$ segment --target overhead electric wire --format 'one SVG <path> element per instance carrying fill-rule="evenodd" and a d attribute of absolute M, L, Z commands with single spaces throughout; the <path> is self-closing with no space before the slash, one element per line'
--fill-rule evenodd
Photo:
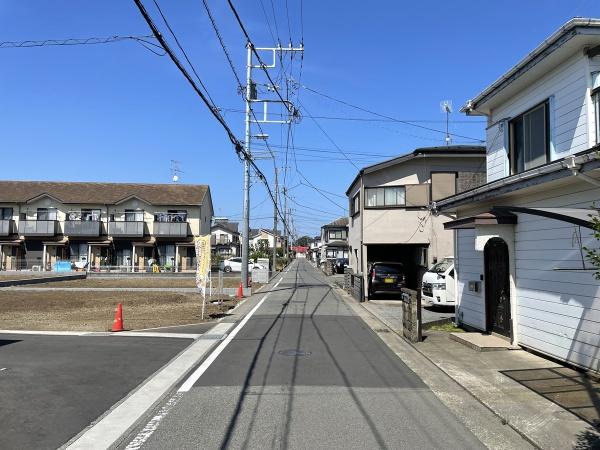
<path fill-rule="evenodd" d="M 304 175 L 298 168 L 296 171 L 306 182 L 305 186 L 312 188 L 314 190 L 331 203 L 345 211 L 348 209 L 344 207 L 334 201 L 324 194 L 325 191 L 322 190 L 313 185 Z"/>
<path fill-rule="evenodd" d="M 268 193 L 275 204 L 275 198 L 269 186 L 263 173 L 244 148 L 242 144 L 235 136 L 219 112 L 215 105 L 211 103 L 207 97 L 198 87 L 190 75 L 174 53 L 154 23 L 140 0 L 133 0 L 158 42 L 190 84 L 194 90 L 209 109 L 211 113 L 217 120 L 225 130 L 237 153 L 242 155 L 254 169 L 265 185 Z M 283 224 L 289 229 L 286 222 L 281 214 L 281 211 L 277 208 L 278 215 L 282 218 Z"/>
<path fill-rule="evenodd" d="M 299 83 L 299 86 L 308 91 L 344 105 L 364 112 L 396 122 L 419 128 L 433 132 L 440 133 L 447 135 L 446 131 L 424 126 L 419 124 L 398 119 L 361 107 L 333 97 L 327 94 L 322 93 Z M 448 133 L 450 135 L 478 142 L 485 142 L 484 140 L 454 133 Z"/>

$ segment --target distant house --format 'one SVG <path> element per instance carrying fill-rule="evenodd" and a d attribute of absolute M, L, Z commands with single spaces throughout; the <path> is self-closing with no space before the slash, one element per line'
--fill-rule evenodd
<path fill-rule="evenodd" d="M 234 256 L 239 256 L 241 253 L 240 234 L 238 230 L 239 224 L 238 222 L 230 222 L 226 219 L 216 219 L 211 228 L 211 241 L 212 253 L 226 258 Z"/>
<path fill-rule="evenodd" d="M 446 223 L 446 228 L 455 232 L 457 320 L 465 326 L 503 336 L 513 343 L 587 369 L 600 370 L 600 282 L 594 278 L 594 270 L 587 258 L 584 247 L 598 248 L 590 223 L 590 215 L 598 216 L 593 206 L 600 198 L 600 20 L 576 18 L 568 22 L 512 68 L 462 108 L 466 114 L 484 116 L 487 120 L 487 184 L 437 202 L 434 206 L 439 212 L 456 214 L 456 220 Z"/>
<path fill-rule="evenodd" d="M 342 217 L 326 225 L 322 226 L 320 240 L 321 244 L 320 255 L 320 263 L 324 263 L 328 260 L 334 260 L 337 258 L 348 258 L 348 217 Z"/>
<path fill-rule="evenodd" d="M 265 229 L 260 229 L 250 229 L 250 236 L 249 240 L 251 248 L 256 249 L 260 248 L 261 245 L 266 245 L 269 249 L 273 249 L 275 246 L 275 241 L 278 249 L 282 247 L 282 240 L 281 236 L 278 231 L 277 236 L 274 235 L 273 230 Z"/>
<path fill-rule="evenodd" d="M 350 257 L 349 264 L 355 273 L 367 274 L 370 263 L 381 261 L 401 262 L 405 267 L 408 287 L 419 288 L 421 276 L 434 261 L 453 255 L 453 233 L 444 230 L 443 223 L 452 219 L 446 216 L 433 217 L 428 204 L 485 183 L 485 148 L 481 146 L 455 145 L 439 147 L 420 148 L 401 156 L 361 169 L 346 192 L 350 205 L 349 238 Z"/>
<path fill-rule="evenodd" d="M 308 257 L 312 262 L 317 263 L 320 261 L 321 239 L 321 236 L 316 236 L 311 243 L 308 252 Z"/>
<path fill-rule="evenodd" d="M 36 269 L 53 270 L 58 261 L 67 261 L 90 270 L 147 271 L 150 259 L 170 270 L 195 270 L 196 262 L 193 237 L 209 234 L 213 210 L 210 188 L 206 185 L 110 183 L 28 181 L 0 181 L 0 270 Z"/>

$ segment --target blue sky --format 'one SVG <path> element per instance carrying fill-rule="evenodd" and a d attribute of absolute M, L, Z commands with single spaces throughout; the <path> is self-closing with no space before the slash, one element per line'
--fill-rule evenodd
<path fill-rule="evenodd" d="M 0 94 L 1 103 L 0 144 L 3 178 L 31 180 L 170 182 L 169 160 L 181 161 L 183 183 L 205 183 L 211 185 L 216 215 L 240 220 L 242 207 L 242 167 L 225 134 L 168 58 L 154 55 L 132 41 L 93 46 L 1 49 Z M 296 45 L 304 36 L 305 51 L 301 82 L 307 87 L 379 113 L 442 131 L 445 127 L 439 101 L 451 99 L 456 112 L 451 115 L 451 132 L 483 140 L 485 127 L 480 118 L 467 118 L 458 113 L 459 107 L 502 74 L 572 16 L 600 17 L 600 5 L 594 0 L 556 1 L 391 1 L 236 0 L 236 6 L 256 46 L 271 46 L 278 35 L 286 45 L 290 36 Z M 305 107 L 302 121 L 293 127 L 296 159 L 289 153 L 287 180 L 294 215 L 294 224 L 299 234 L 317 234 L 320 226 L 343 214 L 348 202 L 341 197 L 358 170 L 335 148 L 341 148 L 359 167 L 424 146 L 443 145 L 444 134 L 398 123 L 316 119 L 329 137 L 307 116 L 350 118 L 376 118 L 300 88 L 293 95 Z M 0 7 L 0 41 L 121 35 L 151 34 L 132 0 L 1 2 Z M 160 5 L 213 98 L 237 136 L 243 140 L 243 114 L 232 110 L 244 108 L 236 84 L 200 0 L 161 1 Z M 245 74 L 245 40 L 224 0 L 208 1 L 240 76 Z M 266 199 L 266 190 L 255 179 L 252 190 L 252 226 L 272 226 L 272 207 Z M 281 168 L 284 164 L 287 128 L 277 125 L 264 125 Z M 170 44 L 174 45 L 151 0 L 143 1 Z M 286 62 L 286 73 L 298 81 L 300 60 Z M 272 184 L 273 161 L 258 160 Z M 323 195 L 304 185 L 296 167 L 313 185 L 330 193 Z M 456 137 L 453 143 L 471 143 L 475 141 Z M 285 77 L 277 68 L 272 75 L 282 81 Z M 256 81 L 262 84 L 267 80 L 257 72 Z"/>

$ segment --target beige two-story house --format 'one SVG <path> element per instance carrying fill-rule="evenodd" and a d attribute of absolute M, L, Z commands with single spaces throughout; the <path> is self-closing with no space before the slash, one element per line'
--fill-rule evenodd
<path fill-rule="evenodd" d="M 206 185 L 105 183 L 77 182 L 0 181 L 0 270 L 54 270 L 57 261 L 68 261 L 86 270 L 113 270 L 146 271 L 151 259 L 167 270 L 195 270 L 194 236 L 209 235 L 213 211 L 210 188 Z"/>
<path fill-rule="evenodd" d="M 452 217 L 431 215 L 429 203 L 470 189 L 485 182 L 485 147 L 457 145 L 440 147 L 420 148 L 410 153 L 361 169 L 346 192 L 348 197 L 350 214 L 348 228 L 349 264 L 355 273 L 367 274 L 369 264 L 377 261 L 400 262 L 405 266 L 408 287 L 418 287 L 423 272 L 434 262 L 453 254 L 453 234 L 444 230 L 443 224 Z"/>

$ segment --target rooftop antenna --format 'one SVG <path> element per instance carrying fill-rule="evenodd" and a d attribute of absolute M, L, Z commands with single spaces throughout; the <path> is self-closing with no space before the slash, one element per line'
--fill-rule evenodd
<path fill-rule="evenodd" d="M 180 168 L 180 166 L 181 162 L 179 161 L 174 160 L 170 160 L 170 165 L 171 179 L 173 183 L 178 183 L 180 178 L 179 174 L 183 173 L 183 172 Z"/>
<path fill-rule="evenodd" d="M 446 133 L 445 142 L 448 147 L 451 143 L 452 139 L 449 132 L 449 116 L 451 112 L 452 114 L 452 101 L 450 100 L 444 100 L 440 102 L 440 108 L 441 112 L 446 114 Z"/>

